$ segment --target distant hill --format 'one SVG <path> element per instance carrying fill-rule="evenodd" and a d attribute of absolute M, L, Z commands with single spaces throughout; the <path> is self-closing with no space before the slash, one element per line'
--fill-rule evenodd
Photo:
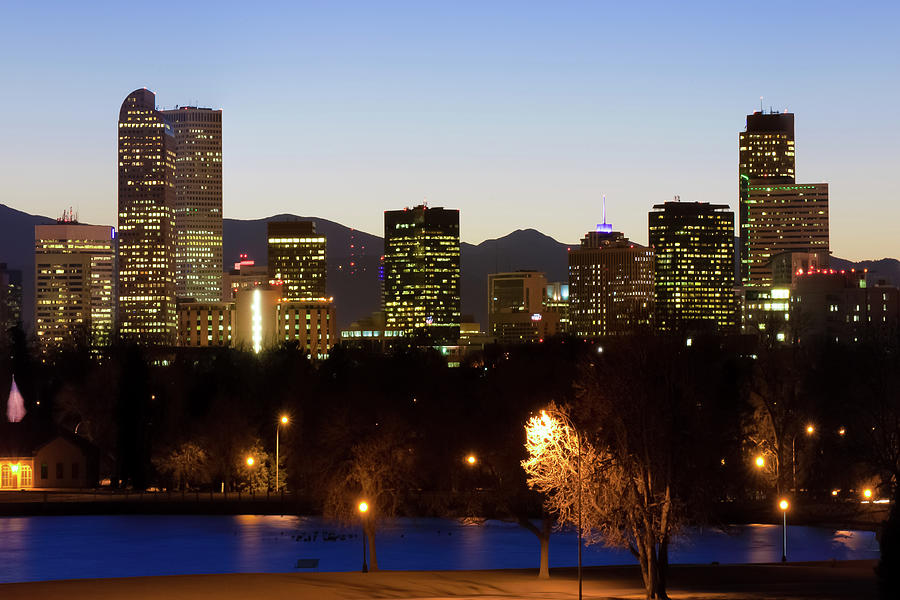
<path fill-rule="evenodd" d="M 900 260 L 892 258 L 885 258 L 878 260 L 867 260 L 856 262 L 850 261 L 832 256 L 830 266 L 835 269 L 843 269 L 847 270 L 854 268 L 858 270 L 863 269 L 868 269 L 867 281 L 870 286 L 878 283 L 882 280 L 891 285 L 900 287 Z"/>
<path fill-rule="evenodd" d="M 17 269 L 22 271 L 23 296 L 23 321 L 29 324 L 33 323 L 34 299 L 34 226 L 54 223 L 55 219 L 33 215 L 13 209 L 0 203 L 0 262 L 6 262 L 10 269 Z"/>
<path fill-rule="evenodd" d="M 328 293 L 335 298 L 339 328 L 380 309 L 381 287 L 379 276 L 380 258 L 383 252 L 383 238 L 356 230 L 326 219 L 283 214 L 256 220 L 224 219 L 223 254 L 225 266 L 231 266 L 243 252 L 260 264 L 266 264 L 266 222 L 272 220 L 299 219 L 316 221 L 317 230 L 327 236 L 328 268 Z M 483 327 L 487 327 L 487 277 L 489 273 L 530 269 L 543 271 L 550 281 L 567 281 L 567 245 L 530 228 L 476 244 L 461 243 L 461 280 L 462 314 L 473 316 Z M 25 323 L 33 323 L 33 231 L 34 225 L 53 223 L 53 219 L 28 214 L 0 204 L 0 261 L 23 271 Z M 890 258 L 854 263 L 833 256 L 832 263 L 836 268 L 869 268 L 869 282 L 874 283 L 881 279 L 900 287 L 900 261 Z"/>
<path fill-rule="evenodd" d="M 533 229 L 515 231 L 501 238 L 487 240 L 477 245 L 461 243 L 461 282 L 462 314 L 473 315 L 483 328 L 487 328 L 487 275 L 491 273 L 515 271 L 525 269 L 545 272 L 549 282 L 568 281 L 568 246 Z"/>

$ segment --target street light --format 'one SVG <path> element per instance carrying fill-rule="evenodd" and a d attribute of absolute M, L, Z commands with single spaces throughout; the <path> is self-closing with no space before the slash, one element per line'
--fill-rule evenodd
<path fill-rule="evenodd" d="M 366 560 L 366 536 L 365 517 L 369 507 L 366 501 L 361 501 L 358 506 L 358 509 L 361 515 L 362 525 L 362 549 L 363 555 L 362 570 L 363 574 L 368 572 L 368 568 Z"/>
<path fill-rule="evenodd" d="M 253 467 L 255 463 L 255 459 L 251 456 L 248 456 L 246 459 L 246 463 L 248 467 Z"/>
<path fill-rule="evenodd" d="M 867 500 L 871 498 L 873 493 L 871 489 L 867 488 L 863 491 L 863 495 Z"/>
<path fill-rule="evenodd" d="M 779 503 L 779 507 L 783 514 L 783 552 L 781 562 L 786 562 L 786 514 L 789 507 L 789 503 L 786 499 L 782 499 Z"/>
<path fill-rule="evenodd" d="M 476 464 L 477 460 L 476 456 L 470 454 L 465 459 L 468 464 L 468 465 L 473 466 Z"/>
<path fill-rule="evenodd" d="M 795 493 L 797 492 L 796 471 L 796 456 L 795 447 L 796 433 L 792 438 L 791 448 L 792 454 L 792 477 L 793 489 Z M 805 430 L 807 436 L 812 436 L 815 432 L 815 428 L 813 424 L 808 424 Z"/>
<path fill-rule="evenodd" d="M 765 458 L 761 455 L 760 455 L 756 457 L 755 462 L 755 466 L 759 469 L 760 469 L 764 468 L 765 464 Z"/>
<path fill-rule="evenodd" d="M 276 425 L 276 463 L 275 468 L 276 472 L 275 483 L 275 491 L 277 492 L 279 489 L 279 439 L 280 429 L 281 425 L 286 425 L 290 422 L 286 415 L 282 415 Z"/>
<path fill-rule="evenodd" d="M 577 449 L 576 466 L 578 486 L 577 510 L 578 516 L 577 534 L 578 536 L 578 566 L 577 570 L 578 582 L 578 599 L 582 600 L 582 589 L 583 585 L 582 570 L 582 539 L 583 535 L 582 528 L 582 482 L 581 459 L 581 437 L 570 418 L 564 413 L 557 410 L 541 410 L 542 418 L 546 426 L 549 426 L 551 420 L 547 412 L 558 415 L 573 432 L 576 439 Z"/>

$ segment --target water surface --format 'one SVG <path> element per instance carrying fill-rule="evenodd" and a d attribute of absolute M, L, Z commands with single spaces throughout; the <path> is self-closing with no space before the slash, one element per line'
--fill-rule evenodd
<path fill-rule="evenodd" d="M 293 572 L 299 558 L 319 558 L 319 571 L 353 571 L 362 568 L 362 541 L 358 529 L 343 529 L 318 518 L 266 516 L 199 516 L 122 515 L 116 516 L 53 516 L 0 518 L 0 583 L 59 579 L 244 572 Z M 380 568 L 396 570 L 440 570 L 536 568 L 539 562 L 539 543 L 534 535 L 515 524 L 493 521 L 472 526 L 446 519 L 394 519 L 380 530 L 376 539 Z M 696 530 L 678 541 L 670 553 L 672 563 L 752 563 L 780 561 L 782 549 L 781 527 L 773 525 L 745 525 L 727 534 L 714 530 Z M 874 532 L 798 527 L 788 527 L 788 558 L 792 561 L 870 559 L 879 557 Z M 573 533 L 562 532 L 551 535 L 550 567 L 573 566 L 577 560 L 577 543 Z M 584 549 L 584 565 L 634 564 L 634 559 L 624 550 L 593 546 Z"/>

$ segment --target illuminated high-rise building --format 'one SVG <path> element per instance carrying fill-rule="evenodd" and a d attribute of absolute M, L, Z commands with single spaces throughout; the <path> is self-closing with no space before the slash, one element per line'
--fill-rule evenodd
<path fill-rule="evenodd" d="M 794 113 L 772 113 L 756 112 L 746 117 L 746 130 L 739 133 L 739 146 L 740 174 L 750 180 L 764 179 L 773 183 L 792 183 L 795 179 L 795 156 Z"/>
<path fill-rule="evenodd" d="M 222 201 L 222 111 L 209 108 L 181 107 L 173 110 L 162 111 L 162 115 L 172 126 L 175 142 L 175 249 L 176 293 L 178 298 L 190 298 L 197 302 L 213 302 L 219 299 L 222 282 L 222 230 L 223 224 Z"/>
<path fill-rule="evenodd" d="M 280 282 L 283 298 L 293 300 L 326 298 L 327 261 L 326 256 L 326 236 L 316 233 L 315 223 L 311 221 L 271 221 L 267 223 L 268 245 L 268 273 L 271 280 Z"/>
<path fill-rule="evenodd" d="M 35 333 L 44 350 L 82 343 L 96 346 L 109 343 L 113 329 L 115 309 L 114 278 L 115 256 L 115 229 L 108 226 L 79 224 L 75 221 L 62 220 L 54 225 L 35 225 Z"/>
<path fill-rule="evenodd" d="M 654 289 L 654 254 L 652 249 L 631 241 L 620 232 L 613 231 L 611 226 L 605 223 L 585 235 L 579 248 L 572 248 L 568 254 L 569 274 L 569 308 L 570 330 L 573 335 L 584 337 L 594 337 L 632 333 L 650 328 L 653 315 Z"/>
<path fill-rule="evenodd" d="M 172 127 L 155 106 L 155 95 L 147 89 L 139 89 L 129 94 L 121 106 L 118 125 L 118 289 L 117 330 L 123 340 L 143 345 L 173 345 L 176 339 L 175 224 L 175 168 L 176 148 Z"/>
<path fill-rule="evenodd" d="M 827 267 L 829 251 L 828 185 L 824 183 L 796 184 L 795 159 L 794 113 L 767 113 L 760 111 L 747 116 L 745 131 L 739 133 L 739 193 L 740 285 L 770 288 L 773 284 L 773 273 L 777 268 L 773 261 L 790 261 L 782 255 L 795 253 L 814 254 L 819 265 Z"/>
<path fill-rule="evenodd" d="M 748 201 L 750 184 L 790 184 L 795 182 L 795 154 L 794 113 L 759 112 L 746 116 L 746 130 L 739 133 L 739 202 L 740 274 L 741 284 L 746 285 L 750 278 L 750 249 L 749 238 L 752 225 Z"/>
<path fill-rule="evenodd" d="M 741 279 L 744 286 L 771 287 L 780 261 L 793 254 L 815 255 L 817 265 L 823 267 L 828 265 L 829 247 L 829 192 L 827 183 L 807 184 L 785 183 L 772 183 L 762 180 L 752 180 L 747 186 L 747 193 L 742 212 L 746 217 L 746 222 L 742 224 L 742 234 L 745 238 L 742 265 L 746 267 L 746 276 Z"/>
<path fill-rule="evenodd" d="M 727 206 L 696 202 L 667 202 L 654 206 L 649 215 L 649 240 L 655 254 L 656 328 L 662 331 L 707 330 L 729 331 L 736 326 L 737 318 L 733 291 L 734 275 L 734 215 Z"/>
<path fill-rule="evenodd" d="M 459 210 L 420 205 L 402 210 L 385 211 L 383 303 L 386 329 L 403 332 L 409 335 L 419 335 L 436 344 L 456 344 L 459 338 L 460 322 L 460 263 Z"/>

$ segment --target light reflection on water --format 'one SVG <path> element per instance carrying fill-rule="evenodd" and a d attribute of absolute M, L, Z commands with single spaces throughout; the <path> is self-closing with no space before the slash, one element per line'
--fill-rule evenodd
<path fill-rule="evenodd" d="M 361 567 L 362 544 L 358 528 L 342 528 L 311 517 L 252 516 L 120 516 L 22 517 L 0 518 L 0 582 L 79 578 L 238 572 L 293 572 L 298 558 L 318 558 L 320 571 L 354 571 Z M 534 535 L 515 524 L 493 521 L 478 525 L 466 525 L 449 519 L 396 519 L 381 529 L 376 538 L 379 566 L 383 569 L 408 570 L 439 570 L 538 567 L 540 545 Z M 674 543 L 669 557 L 673 563 L 731 563 L 778 562 L 781 557 L 781 527 L 776 525 L 747 525 L 733 528 L 728 534 L 717 530 L 694 530 Z M 863 559 L 878 558 L 878 546 L 873 532 L 852 531 L 790 526 L 788 530 L 788 558 L 792 561 Z M 575 535 L 567 531 L 550 536 L 550 566 L 574 566 L 577 554 Z M 625 550 L 592 546 L 584 549 L 584 565 L 633 564 L 634 558 Z"/>

